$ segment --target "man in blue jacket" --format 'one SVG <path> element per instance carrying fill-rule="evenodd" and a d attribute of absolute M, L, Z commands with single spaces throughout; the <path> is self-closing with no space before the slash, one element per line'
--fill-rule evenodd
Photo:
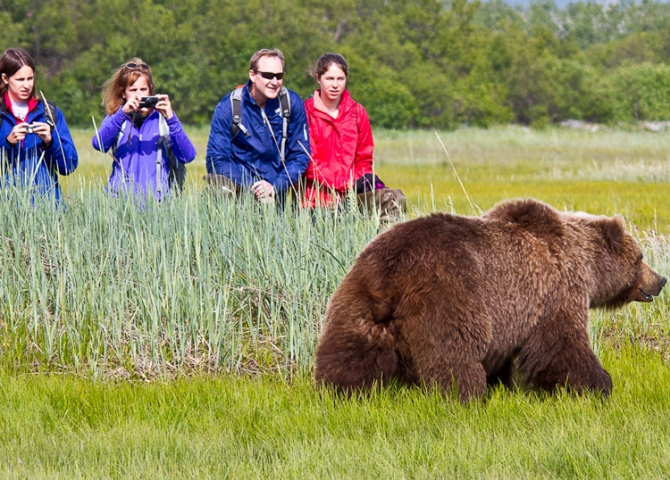
<path fill-rule="evenodd" d="M 215 110 L 208 141 L 206 163 L 208 173 L 230 180 L 235 190 L 249 189 L 261 203 L 273 203 L 278 197 L 283 199 L 288 191 L 295 186 L 309 163 L 309 134 L 302 100 L 298 94 L 283 88 L 284 68 L 284 59 L 282 51 L 264 49 L 255 53 L 250 60 L 249 82 L 222 98 Z"/>

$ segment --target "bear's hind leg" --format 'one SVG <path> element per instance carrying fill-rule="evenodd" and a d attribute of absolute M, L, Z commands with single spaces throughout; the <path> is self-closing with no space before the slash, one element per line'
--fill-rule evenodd
<path fill-rule="evenodd" d="M 316 351 L 315 379 L 317 383 L 333 385 L 338 390 L 350 393 L 353 391 L 371 387 L 374 383 L 385 384 L 397 373 L 399 360 L 396 350 L 392 323 L 375 323 L 369 314 L 358 322 L 342 322 L 335 318 L 327 327 L 323 333 Z"/>

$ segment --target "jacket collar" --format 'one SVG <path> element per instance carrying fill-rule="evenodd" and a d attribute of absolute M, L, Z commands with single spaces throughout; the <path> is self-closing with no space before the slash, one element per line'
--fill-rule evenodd
<path fill-rule="evenodd" d="M 322 101 L 320 97 L 321 91 L 317 88 L 312 97 L 312 108 L 314 112 L 334 122 L 337 120 L 324 110 Z M 352 108 L 355 103 L 351 97 L 348 90 L 344 90 L 342 94 L 338 111 L 338 119 L 345 115 Z"/>
<path fill-rule="evenodd" d="M 248 80 L 244 87 L 243 92 L 243 97 L 245 102 L 250 102 L 253 106 L 258 106 L 256 102 L 252 96 L 250 91 L 251 87 L 251 80 Z M 278 96 L 273 99 L 268 99 L 265 105 L 266 112 L 274 111 L 278 108 L 279 104 L 279 100 Z"/>
<path fill-rule="evenodd" d="M 5 92 L 0 107 L 0 113 L 3 113 L 15 119 L 18 124 L 22 121 L 14 116 L 10 97 L 8 92 Z M 28 101 L 28 114 L 24 121 L 27 121 L 28 115 L 36 109 L 40 105 L 40 101 L 31 96 Z"/>

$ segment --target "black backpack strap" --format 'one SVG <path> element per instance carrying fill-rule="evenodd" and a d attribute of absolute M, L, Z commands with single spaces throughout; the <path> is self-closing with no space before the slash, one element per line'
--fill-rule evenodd
<path fill-rule="evenodd" d="M 285 148 L 288 132 L 288 124 L 290 120 L 291 116 L 291 102 L 289 92 L 283 85 L 280 90 L 279 97 L 280 108 L 281 114 L 283 118 L 282 131 L 282 135 L 280 151 L 280 157 L 282 162 L 285 162 Z"/>
<path fill-rule="evenodd" d="M 46 122 L 50 126 L 51 130 L 55 129 L 57 118 L 57 110 L 56 106 L 53 102 L 49 101 L 42 100 Z"/>
<path fill-rule="evenodd" d="M 159 138 L 157 146 L 159 151 L 165 152 L 168 162 L 169 169 L 168 178 L 168 188 L 174 191 L 175 184 L 177 187 L 176 192 L 180 193 L 183 190 L 186 176 L 186 166 L 178 160 L 171 146 L 169 135 L 169 128 L 165 119 L 161 114 L 159 117 Z"/>
<path fill-rule="evenodd" d="M 241 86 L 234 89 L 230 96 L 232 114 L 231 133 L 233 139 L 240 130 L 249 138 L 251 135 L 242 122 L 242 95 L 244 86 Z"/>

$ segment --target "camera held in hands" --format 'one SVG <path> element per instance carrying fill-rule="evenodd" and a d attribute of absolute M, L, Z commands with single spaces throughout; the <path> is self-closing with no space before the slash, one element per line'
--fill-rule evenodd
<path fill-rule="evenodd" d="M 28 134 L 33 134 L 34 132 L 35 125 L 33 124 L 28 124 L 25 129 L 25 133 Z"/>
<path fill-rule="evenodd" d="M 159 102 L 159 98 L 156 96 L 142 96 L 139 104 L 139 108 L 155 108 L 157 103 Z"/>

